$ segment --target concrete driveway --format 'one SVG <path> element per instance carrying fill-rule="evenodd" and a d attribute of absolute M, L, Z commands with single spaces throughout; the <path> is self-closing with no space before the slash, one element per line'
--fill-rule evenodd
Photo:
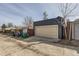
<path fill-rule="evenodd" d="M 55 39 L 51 39 L 45 38 L 35 36 L 30 38 L 29 38 L 24 41 L 31 42 L 39 42 L 39 44 L 32 45 L 31 48 L 37 49 L 37 50 L 46 55 L 55 56 L 64 56 L 62 55 L 67 56 L 72 56 L 73 55 L 74 56 L 79 55 L 79 47 L 77 47 L 66 45 L 61 44 L 57 43 L 52 43 L 57 41 L 58 40 L 55 41 Z"/>
<path fill-rule="evenodd" d="M 29 46 L 25 48 L 21 48 L 23 47 L 16 44 L 17 43 L 16 40 L 18 40 L 4 35 L 1 35 L 0 33 L 0 55 L 3 56 L 65 56 L 63 55 L 71 56 L 69 55 L 73 56 L 72 55 L 74 56 L 79 55 L 79 47 L 76 47 L 63 45 L 56 43 L 49 42 L 47 41 L 42 41 L 43 38 L 45 40 L 46 38 L 35 37 L 31 37 L 27 39 L 26 38 L 24 42 L 22 41 L 24 43 L 28 43 L 26 44 L 32 43 L 34 43 Z M 39 40 L 40 39 L 42 40 Z"/>

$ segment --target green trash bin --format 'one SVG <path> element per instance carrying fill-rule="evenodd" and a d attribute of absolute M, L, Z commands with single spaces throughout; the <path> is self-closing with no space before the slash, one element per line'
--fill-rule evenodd
<path fill-rule="evenodd" d="M 21 37 L 24 39 L 29 37 L 27 33 L 22 33 Z"/>

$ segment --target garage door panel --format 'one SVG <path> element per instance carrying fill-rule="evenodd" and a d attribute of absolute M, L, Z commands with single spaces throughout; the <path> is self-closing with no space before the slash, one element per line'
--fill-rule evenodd
<path fill-rule="evenodd" d="M 79 40 L 79 24 L 75 24 L 75 39 L 78 40 Z"/>
<path fill-rule="evenodd" d="M 41 36 L 51 38 L 58 38 L 58 25 L 49 25 L 47 26 L 36 26 L 35 29 L 35 35 L 37 36 Z"/>

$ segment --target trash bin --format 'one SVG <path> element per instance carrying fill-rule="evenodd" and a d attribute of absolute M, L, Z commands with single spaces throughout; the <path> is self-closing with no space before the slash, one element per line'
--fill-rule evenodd
<path fill-rule="evenodd" d="M 21 39 L 22 37 L 24 39 L 29 37 L 27 33 L 22 33 L 21 35 Z"/>

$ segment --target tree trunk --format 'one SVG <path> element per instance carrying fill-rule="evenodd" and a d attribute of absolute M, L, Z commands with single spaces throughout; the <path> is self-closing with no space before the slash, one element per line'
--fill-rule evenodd
<path fill-rule="evenodd" d="M 72 24 L 70 24 L 69 35 L 69 40 L 71 40 L 71 36 L 72 30 Z"/>
<path fill-rule="evenodd" d="M 67 29 L 68 28 L 64 27 L 65 33 L 65 38 L 67 41 Z"/>

